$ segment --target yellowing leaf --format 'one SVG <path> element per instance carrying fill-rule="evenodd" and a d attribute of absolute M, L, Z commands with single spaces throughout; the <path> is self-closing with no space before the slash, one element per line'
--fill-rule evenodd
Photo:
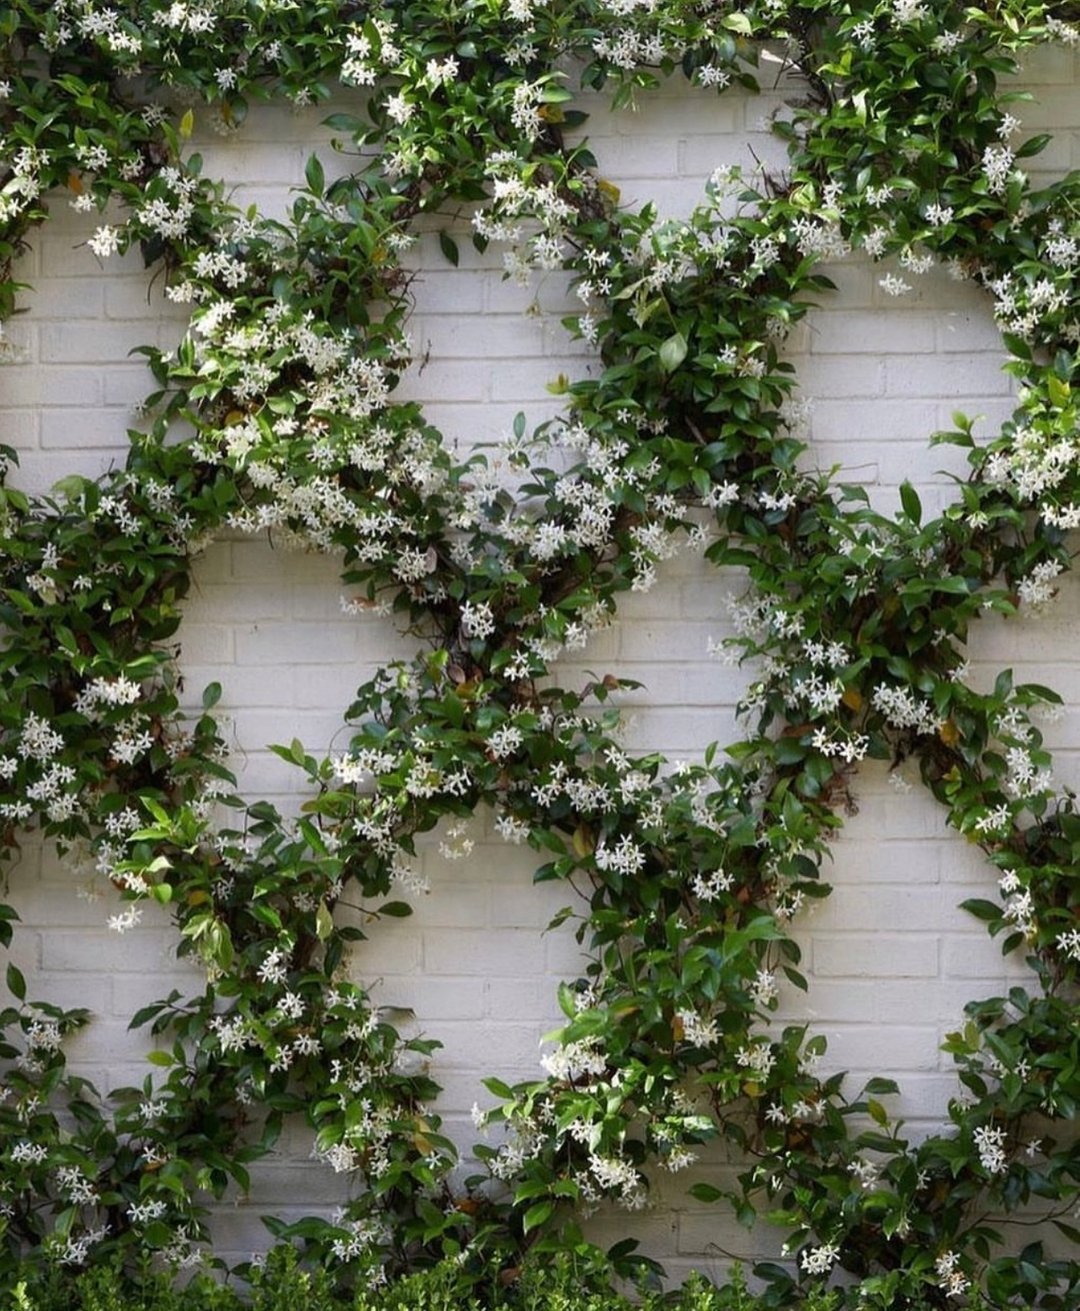
<path fill-rule="evenodd" d="M 943 723 L 939 730 L 939 736 L 942 742 L 950 748 L 956 746 L 962 736 L 954 720 L 950 718 Z"/>
<path fill-rule="evenodd" d="M 333 930 L 333 918 L 324 901 L 320 900 L 316 913 L 316 934 L 320 940 L 325 941 L 331 934 Z"/>
<path fill-rule="evenodd" d="M 621 191 L 619 187 L 606 179 L 600 178 L 596 184 L 601 193 L 606 197 L 614 204 L 618 204 L 621 198 Z"/>
<path fill-rule="evenodd" d="M 181 118 L 179 126 L 179 134 L 182 140 L 187 140 L 192 135 L 194 124 L 194 111 L 189 108 Z"/>
<path fill-rule="evenodd" d="M 595 848 L 595 844 L 590 830 L 585 825 L 579 825 L 573 834 L 572 843 L 573 850 L 578 859 L 583 859 L 592 853 Z"/>
<path fill-rule="evenodd" d="M 864 703 L 864 699 L 858 688 L 852 684 L 845 688 L 841 699 L 843 703 L 850 709 L 857 712 L 861 709 Z"/>
<path fill-rule="evenodd" d="M 1047 376 L 1048 392 L 1052 403 L 1059 408 L 1063 408 L 1068 404 L 1071 393 L 1069 382 L 1059 379 L 1054 373 Z"/>

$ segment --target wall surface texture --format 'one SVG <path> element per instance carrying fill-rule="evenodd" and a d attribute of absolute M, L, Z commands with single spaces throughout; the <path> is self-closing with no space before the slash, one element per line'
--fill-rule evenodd
<path fill-rule="evenodd" d="M 898 1077 L 912 1133 L 940 1124 L 954 1083 L 939 1045 L 970 999 L 996 994 L 1017 970 L 956 903 L 995 885 L 979 853 L 946 829 L 942 813 L 913 776 L 894 778 L 872 764 L 853 781 L 857 809 L 836 839 L 827 875 L 835 891 L 797 925 L 812 990 L 783 996 L 784 1012 L 828 1037 L 828 1067 Z M 840 468 L 886 511 L 898 504 L 898 483 L 911 478 L 929 510 L 949 500 L 958 453 L 927 444 L 956 408 L 984 417 L 976 431 L 986 436 L 1010 413 L 1010 383 L 986 294 L 933 270 L 904 298 L 886 296 L 878 281 L 890 269 L 853 258 L 828 270 L 839 288 L 798 326 L 785 347 L 811 408 L 807 465 Z M 565 886 L 531 886 L 531 853 L 499 844 L 478 814 L 469 858 L 446 861 L 434 834 L 422 862 L 430 887 L 412 918 L 378 925 L 352 967 L 387 1004 L 414 1009 L 416 1026 L 444 1045 L 433 1061 L 448 1129 L 466 1150 L 475 1138 L 468 1110 L 485 1099 L 481 1075 L 537 1076 L 542 1034 L 556 1025 L 555 983 L 578 972 L 574 938 L 541 930 L 572 894 Z M 344 615 L 334 559 L 287 553 L 267 538 L 219 540 L 200 560 L 181 635 L 187 693 L 194 705 L 207 681 L 222 682 L 242 794 L 296 805 L 291 774 L 266 746 L 298 737 L 316 754 L 348 744 L 341 716 L 354 688 L 384 662 L 411 649 L 389 620 Z M 134 255 L 99 263 L 84 244 L 102 218 L 73 212 L 62 196 L 16 275 L 33 286 L 8 334 L 12 359 L 0 372 L 0 439 L 21 452 L 20 486 L 39 492 L 70 471 L 92 474 L 122 460 L 133 409 L 151 383 L 132 347 L 176 342 L 184 321 Z M 460 449 L 501 438 L 522 409 L 532 425 L 558 410 L 547 383 L 595 367 L 559 324 L 573 299 L 558 274 L 525 288 L 503 280 L 498 250 L 480 256 L 464 241 L 460 269 L 445 263 L 433 232 L 412 252 L 415 363 L 401 388 Z M 97 1020 L 72 1048 L 73 1060 L 104 1089 L 141 1079 L 149 1068 L 126 1023 L 134 1008 L 188 982 L 164 915 L 118 940 L 104 925 L 115 909 L 109 887 L 96 902 L 70 896 L 73 875 L 52 853 L 28 847 L 11 874 L 11 899 L 28 927 L 16 937 L 16 956 L 36 996 L 91 1007 Z M 630 745 L 689 759 L 738 735 L 733 708 L 749 673 L 708 658 L 708 644 L 729 632 L 725 603 L 742 582 L 689 558 L 669 562 L 652 592 L 623 599 L 617 622 L 559 672 L 571 684 L 590 670 L 640 680 L 642 689 L 623 696 Z M 799 85 L 785 81 L 761 97 L 692 91 L 680 80 L 616 115 L 594 97 L 587 131 L 602 173 L 632 206 L 652 199 L 666 215 L 687 214 L 717 165 L 781 159 L 761 120 Z M 1062 783 L 1080 783 L 1080 645 L 1074 639 L 1078 589 L 1070 582 L 1043 616 L 982 623 L 971 645 L 972 678 L 986 684 L 1003 667 L 1063 692 L 1066 713 L 1046 730 Z M 230 178 L 243 202 L 281 213 L 312 149 L 340 170 L 320 121 L 327 111 L 260 108 L 231 139 L 216 137 L 195 113 L 208 173 Z M 667 1182 L 645 1214 L 597 1216 L 593 1232 L 603 1240 L 633 1234 L 677 1276 L 694 1267 L 718 1274 L 728 1255 L 772 1251 L 775 1235 L 740 1231 L 725 1214 L 687 1198 L 683 1174 Z M 313 1161 L 300 1131 L 257 1171 L 252 1195 L 222 1209 L 216 1226 L 224 1255 L 244 1256 L 266 1242 L 257 1216 L 333 1204 L 341 1182 Z M 1034 164 L 1049 175 L 1080 166 L 1080 106 L 1073 55 L 1047 51 L 1024 74 L 1034 101 L 1019 107 L 1026 131 L 1054 130 L 1054 143 Z M 694 1177 L 725 1169 L 713 1161 Z M 452 220 L 466 236 L 468 215 Z"/>

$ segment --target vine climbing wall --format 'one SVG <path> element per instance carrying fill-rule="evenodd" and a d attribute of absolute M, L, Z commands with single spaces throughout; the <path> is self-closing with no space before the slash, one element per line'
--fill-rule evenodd
<path fill-rule="evenodd" d="M 844 823 L 830 839 L 822 872 L 834 894 L 799 907 L 790 928 L 809 991 L 781 979 L 777 1016 L 823 1037 L 818 1073 L 896 1079 L 903 1091 L 888 1103 L 914 1141 L 947 1126 L 955 1082 L 946 1036 L 964 1027 L 964 1002 L 1004 992 L 1026 974 L 958 903 L 995 896 L 996 877 L 983 852 L 947 826 L 945 811 L 921 785 L 915 761 L 870 758 L 837 773 L 829 800 Z M 499 1147 L 503 1130 L 474 1122 L 494 1098 L 480 1080 L 494 1071 L 509 1084 L 540 1077 L 558 1049 L 548 1034 L 566 1023 L 556 988 L 585 969 L 573 926 L 585 907 L 583 883 L 533 880 L 537 853 L 502 840 L 489 807 L 423 831 L 404 889 L 414 913 L 373 918 L 344 894 L 334 916 L 368 935 L 346 967 L 402 1033 L 438 1044 L 407 1056 L 442 1087 L 433 1106 L 461 1155 L 455 1187 L 477 1168 L 473 1146 Z M 961 410 L 985 438 L 1013 413 L 1017 393 L 987 291 L 938 267 L 917 278 L 857 251 L 820 266 L 832 282 L 779 348 L 798 375 L 789 423 L 807 444 L 798 464 L 866 487 L 872 507 L 890 516 L 901 509 L 901 483 L 916 491 L 927 519 L 952 502 L 965 452 L 927 442 Z M 311 795 L 287 754 L 294 739 L 316 757 L 348 751 L 342 714 L 357 686 L 393 660 L 411 660 L 418 644 L 401 619 L 342 582 L 338 557 L 297 548 L 274 529 L 222 532 L 199 553 L 183 605 L 179 703 L 196 714 L 207 685 L 220 685 L 219 720 L 240 797 L 271 802 L 290 815 Z M 103 220 L 59 192 L 14 269 L 26 312 L 6 322 L 0 389 L 0 439 L 19 451 L 18 486 L 38 494 L 75 472 L 94 478 L 126 459 L 128 430 L 153 383 L 139 346 L 173 351 L 189 317 L 134 249 L 99 260 L 87 243 Z M 530 428 L 563 411 L 568 382 L 601 373 L 594 348 L 569 336 L 561 319 L 582 309 L 566 270 L 507 271 L 499 243 L 479 252 L 469 241 L 471 209 L 466 205 L 418 221 L 419 241 L 400 256 L 408 283 L 410 359 L 395 399 L 418 402 L 455 452 L 488 451 L 497 468 L 519 412 Z M 143 1083 L 152 1036 L 128 1025 L 137 1008 L 200 985 L 202 968 L 178 957 L 169 906 L 148 905 L 139 922 L 116 934 L 128 903 L 79 856 L 29 835 L 9 873 L 9 900 L 21 919 L 11 952 L 32 996 L 91 1010 L 93 1022 L 66 1041 L 70 1066 L 105 1091 Z M 746 573 L 736 562 L 718 570 L 689 550 L 658 560 L 653 584 L 625 594 L 612 621 L 563 652 L 546 677 L 564 686 L 625 681 L 608 702 L 622 709 L 624 748 L 700 765 L 709 746 L 746 735 L 737 709 L 761 664 L 734 662 L 723 641 L 746 630 Z M 661 216 L 687 217 L 717 169 L 738 165 L 748 179 L 784 170 L 784 146 L 769 129 L 808 88 L 776 58 L 761 65 L 762 94 L 734 90 L 719 98 L 678 78 L 616 110 L 602 91 L 579 97 L 585 137 L 608 195 L 624 206 L 654 202 Z M 719 1276 L 731 1258 L 777 1256 L 780 1231 L 743 1229 L 707 1192 L 732 1188 L 745 1162 L 707 1142 L 688 1169 L 661 1177 L 643 1208 L 626 1213 L 598 1197 L 585 1221 L 587 1235 L 607 1245 L 631 1235 L 676 1278 L 695 1268 Z M 356 166 L 354 147 L 334 151 L 326 117 L 351 111 L 341 94 L 326 106 L 255 105 L 240 128 L 221 134 L 209 109 L 194 105 L 185 149 L 201 152 L 206 176 L 227 178 L 235 203 L 285 217 L 316 153 L 327 180 Z M 1006 666 L 1019 682 L 1053 685 L 1065 699 L 1042 727 L 1061 784 L 1077 784 L 1076 584 L 1065 577 L 1053 598 L 1008 618 L 989 613 L 971 627 L 964 677 L 986 691 Z M 293 1123 L 251 1170 L 250 1185 L 210 1204 L 217 1253 L 238 1261 L 267 1243 L 260 1216 L 333 1215 L 349 1181 L 314 1158 L 312 1129 Z M 1027 54 L 1017 88 L 1032 95 L 1017 108 L 1025 133 L 1052 132 L 1051 146 L 1028 165 L 1046 181 L 1080 164 L 1080 108 L 1072 50 L 1055 46 Z M 907 277 L 913 287 L 897 296 L 888 279 Z"/>

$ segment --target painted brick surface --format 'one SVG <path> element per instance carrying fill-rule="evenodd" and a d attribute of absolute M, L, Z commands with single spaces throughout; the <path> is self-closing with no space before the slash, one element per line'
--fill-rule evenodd
<path fill-rule="evenodd" d="M 812 990 L 783 994 L 782 1012 L 828 1036 L 828 1068 L 896 1076 L 915 1133 L 940 1123 L 952 1084 L 939 1045 L 969 998 L 998 992 L 1020 974 L 955 903 L 994 884 L 979 854 L 946 830 L 941 813 L 913 776 L 899 792 L 880 766 L 867 766 L 852 782 L 858 810 L 835 840 L 826 873 L 835 893 L 806 914 L 796 930 Z M 489 816 L 476 816 L 471 857 L 451 863 L 438 854 L 437 833 L 423 846 L 420 867 L 430 886 L 411 919 L 376 925 L 351 965 L 385 1003 L 414 1011 L 412 1026 L 445 1044 L 433 1061 L 449 1130 L 466 1148 L 474 1139 L 468 1112 L 487 1072 L 513 1079 L 537 1075 L 541 1036 L 558 1022 L 554 984 L 579 968 L 571 923 L 545 935 L 542 928 L 574 896 L 566 886 L 531 884 L 534 858 L 492 839 Z M 892 510 L 903 478 L 915 481 L 929 510 L 946 503 L 962 461 L 926 440 L 957 408 L 986 417 L 978 431 L 988 433 L 1009 412 L 1009 381 L 986 297 L 936 271 L 902 300 L 885 296 L 877 281 L 885 271 L 855 258 L 828 270 L 841 290 L 814 310 L 787 345 L 812 408 L 806 468 L 832 467 L 868 486 L 875 506 Z M 215 543 L 199 561 L 182 633 L 187 688 L 193 702 L 210 679 L 223 683 L 242 792 L 296 806 L 295 774 L 266 747 L 298 736 L 316 753 L 345 746 L 340 714 L 356 685 L 411 646 L 388 620 L 343 616 L 334 560 L 285 552 L 263 538 Z M 19 484 L 37 493 L 71 471 L 93 474 L 122 459 L 131 407 L 151 385 L 131 349 L 175 341 L 184 319 L 132 256 L 101 266 L 83 244 L 100 219 L 71 212 L 62 198 L 16 274 L 34 285 L 9 333 L 22 358 L 0 373 L 0 439 L 20 449 Z M 500 439 L 522 408 L 533 425 L 558 411 L 546 384 L 596 366 L 558 323 L 574 303 L 563 280 L 550 273 L 526 289 L 503 280 L 498 251 L 481 256 L 463 241 L 461 269 L 448 268 L 430 231 L 411 254 L 416 312 L 410 328 L 417 358 L 398 395 L 424 402 L 429 417 L 460 450 Z M 623 696 L 631 745 L 696 759 L 709 741 L 737 736 L 734 708 L 748 673 L 708 659 L 707 644 L 728 632 L 724 600 L 742 589 L 741 576 L 683 558 L 664 567 L 652 592 L 624 598 L 614 625 L 556 671 L 571 684 L 591 670 L 634 678 L 644 686 Z M 151 915 L 119 945 L 103 926 L 112 904 L 74 899 L 64 864 L 30 846 L 11 876 L 12 898 L 26 922 L 14 954 L 37 995 L 90 1006 L 98 1021 L 72 1052 L 81 1067 L 108 1088 L 145 1074 L 140 1039 L 125 1030 L 134 1007 L 195 979 L 173 956 L 167 920 Z M 588 133 L 601 170 L 632 204 L 654 198 L 665 214 L 687 213 L 716 165 L 782 158 L 759 122 L 780 97 L 713 99 L 674 84 L 617 116 L 597 102 Z M 981 621 L 972 636 L 972 679 L 986 686 L 1006 664 L 1022 679 L 1051 683 L 1066 695 L 1064 715 L 1046 730 L 1064 782 L 1080 781 L 1080 675 L 1074 631 L 1079 587 L 1071 579 L 1044 618 Z M 205 141 L 206 169 L 239 183 L 238 197 L 280 214 L 312 148 L 338 168 L 315 110 L 303 115 L 258 107 L 240 138 Z M 596 1237 L 638 1236 L 678 1276 L 694 1266 L 718 1274 L 722 1253 L 772 1253 L 771 1234 L 747 1235 L 668 1178 L 643 1216 L 598 1215 Z M 306 1159 L 310 1146 L 298 1134 L 257 1172 L 253 1196 L 222 1212 L 217 1232 L 224 1247 L 241 1255 L 261 1242 L 260 1211 L 333 1204 L 340 1183 Z M 1059 130 L 1053 153 L 1033 162 L 1046 173 L 1080 161 L 1074 58 L 1057 50 L 1037 61 L 1026 79 L 1037 99 L 1023 109 L 1029 128 Z M 732 1168 L 717 1157 L 696 1167 L 695 1177 L 715 1179 Z"/>

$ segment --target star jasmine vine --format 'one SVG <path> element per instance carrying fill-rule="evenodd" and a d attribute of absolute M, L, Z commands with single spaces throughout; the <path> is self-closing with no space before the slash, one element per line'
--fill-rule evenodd
<path fill-rule="evenodd" d="M 1012 1220 L 1038 1198 L 1046 1230 L 1077 1243 L 1076 869 L 1080 814 L 1055 780 L 1037 716 L 1060 698 L 1003 670 L 989 694 L 968 685 L 965 639 L 985 610 L 1010 617 L 1052 603 L 1080 517 L 1076 398 L 1080 248 L 1076 177 L 1036 185 L 1024 170 L 1048 139 L 1023 133 L 1023 96 L 1006 80 L 1029 48 L 1080 42 L 1075 5 L 1016 0 L 978 7 L 947 0 L 748 0 L 696 7 L 662 0 L 384 4 L 20 0 L 0 13 L 0 319 L 18 308 L 17 255 L 58 204 L 88 214 L 87 256 L 103 263 L 136 246 L 191 319 L 174 350 L 143 349 L 153 381 L 124 469 L 32 499 L 19 490 L 8 448 L 0 497 L 0 847 L 11 856 L 29 829 L 57 843 L 75 877 L 120 890 L 114 930 L 134 933 L 148 898 L 171 909 L 182 953 L 205 967 L 203 991 L 156 1000 L 131 1019 L 157 1039 L 145 1081 L 106 1100 L 65 1066 L 64 1039 L 90 1016 L 33 999 L 12 962 L 0 1022 L 5 1097 L 0 1102 L 0 1280 L 28 1253 L 70 1267 L 153 1251 L 177 1268 L 212 1260 L 208 1202 L 249 1186 L 248 1166 L 272 1149 L 288 1117 L 306 1123 L 317 1156 L 352 1185 L 340 1213 L 267 1226 L 346 1283 L 383 1279 L 447 1256 L 478 1270 L 581 1244 L 581 1221 L 598 1204 L 643 1207 L 656 1168 L 677 1174 L 723 1139 L 742 1162 L 738 1178 L 691 1184 L 694 1197 L 785 1228 L 789 1261 L 760 1268 L 775 1306 L 798 1306 L 832 1280 L 836 1307 L 1071 1306 L 1080 1292 L 1078 1260 L 1015 1241 Z M 948 1130 L 914 1142 L 883 1100 L 898 1089 L 881 1077 L 856 1090 L 818 1072 L 824 1039 L 773 1021 L 781 987 L 806 988 L 789 924 L 808 900 L 828 894 L 820 870 L 865 758 L 914 762 L 955 829 L 985 850 L 999 894 L 964 904 L 1030 966 L 1027 986 L 971 1004 L 946 1046 L 957 1066 Z M 362 985 L 364 923 L 408 915 L 418 836 L 437 828 L 445 855 L 466 860 L 476 810 L 491 810 L 497 834 L 540 852 L 536 876 L 585 889 L 572 918 L 588 964 L 558 995 L 566 1019 L 533 1082 L 511 1086 L 492 1075 L 477 1123 L 501 1131 L 476 1149 L 483 1171 L 462 1184 L 438 1116 L 431 1041 L 403 1036 Z M 907 484 L 892 518 L 871 509 L 864 491 L 805 470 L 804 413 L 782 343 L 830 284 L 819 265 L 854 252 L 878 263 L 885 292 L 902 297 L 937 265 L 985 289 L 1020 387 L 1014 416 L 985 441 L 965 414 L 933 439 L 966 449 L 970 474 L 933 520 Z M 415 659 L 387 666 L 354 693 L 346 752 L 277 746 L 307 794 L 299 819 L 237 796 L 210 686 L 197 716 L 180 710 L 178 640 L 194 559 L 225 528 L 339 557 L 346 613 L 391 613 L 419 642 Z M 532 432 L 520 415 L 500 452 L 457 456 L 397 385 L 410 360 L 408 250 L 422 219 L 457 264 L 449 215 L 466 205 L 476 247 L 499 246 L 510 279 L 564 270 L 582 307 L 564 323 L 599 356 L 599 377 L 566 383 L 563 414 Z M 613 676 L 561 687 L 557 661 L 611 621 L 621 593 L 652 587 L 661 561 L 688 549 L 746 573 L 726 657 L 752 662 L 741 740 L 688 766 L 621 747 Z M 783 173 L 718 170 L 687 220 L 623 206 L 589 149 L 579 86 L 628 106 L 676 74 L 711 98 L 754 82 L 765 51 L 800 88 L 771 125 L 789 149 Z M 257 97 L 317 105 L 335 91 L 345 107 L 325 119 L 344 161 L 335 176 L 314 156 L 284 218 L 236 207 L 190 146 L 196 120 L 233 134 Z M 14 941 L 17 913 L 3 905 L 0 945 Z"/>

